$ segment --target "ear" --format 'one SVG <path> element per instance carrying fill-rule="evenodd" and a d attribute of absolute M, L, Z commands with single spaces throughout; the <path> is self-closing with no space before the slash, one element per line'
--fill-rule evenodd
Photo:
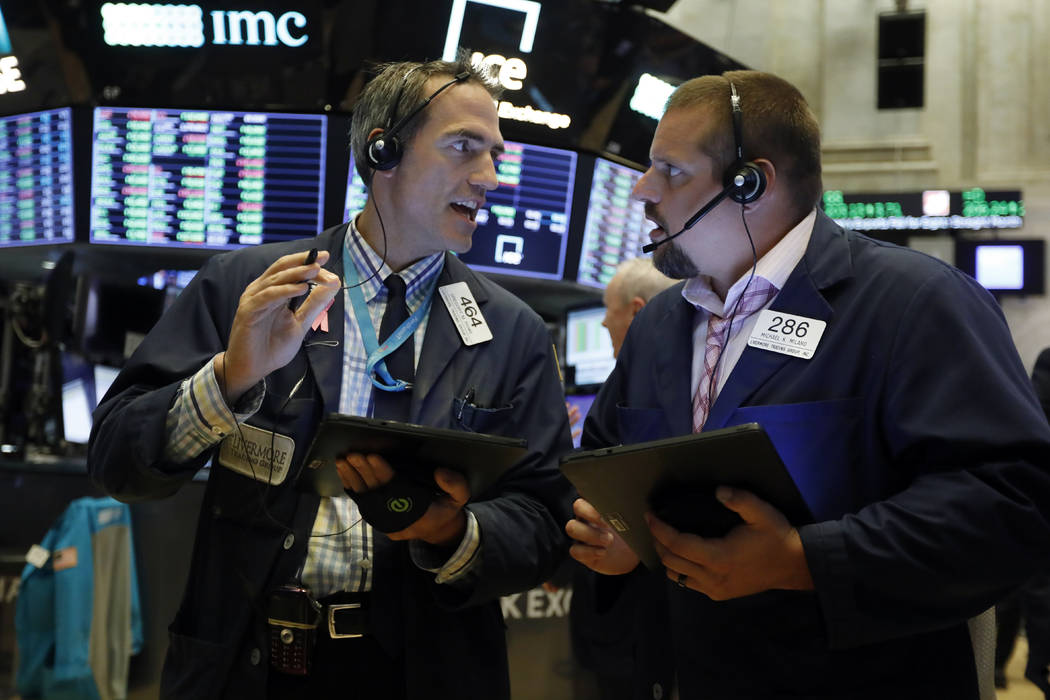
<path fill-rule="evenodd" d="M 776 190 L 777 178 L 777 173 L 776 168 L 772 161 L 764 158 L 759 158 L 752 161 L 762 172 L 766 181 L 766 185 L 765 190 L 758 200 L 749 204 L 745 205 L 748 211 L 758 210 L 766 200 L 771 201 L 779 197 Z"/>
<path fill-rule="evenodd" d="M 641 309 L 645 306 L 646 302 L 639 296 L 634 296 L 629 302 L 629 306 L 631 310 L 631 314 L 632 318 L 637 315 Z"/>

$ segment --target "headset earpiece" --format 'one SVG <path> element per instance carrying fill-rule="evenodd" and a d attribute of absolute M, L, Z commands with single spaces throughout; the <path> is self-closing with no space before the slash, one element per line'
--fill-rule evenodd
<path fill-rule="evenodd" d="M 763 193 L 766 187 L 766 179 L 765 174 L 758 165 L 752 162 L 736 163 L 727 170 L 724 180 L 723 185 L 729 189 L 728 196 L 734 201 L 741 204 L 748 204 L 757 200 Z"/>
<path fill-rule="evenodd" d="M 743 204 L 748 204 L 757 200 L 765 191 L 767 183 L 765 174 L 759 166 L 752 162 L 744 160 L 744 155 L 742 135 L 742 110 L 740 97 L 733 83 L 729 81 L 731 92 L 731 112 L 735 146 L 736 159 L 724 174 L 723 185 L 728 191 L 728 195 L 733 201 Z"/>
<path fill-rule="evenodd" d="M 384 171 L 392 169 L 400 163 L 403 153 L 403 148 L 395 133 L 388 134 L 385 130 L 370 138 L 366 144 L 365 155 L 368 165 L 375 170 Z"/>
<path fill-rule="evenodd" d="M 406 72 L 400 87 L 391 104 L 391 108 L 385 126 L 381 132 L 368 139 L 365 150 L 365 158 L 370 167 L 378 171 L 390 170 L 399 164 L 403 156 L 403 145 L 398 137 L 398 132 L 431 102 L 435 97 L 448 88 L 469 78 L 470 72 L 461 72 L 441 86 L 401 119 L 395 122 L 394 118 L 409 77 L 419 66 L 417 66 Z"/>

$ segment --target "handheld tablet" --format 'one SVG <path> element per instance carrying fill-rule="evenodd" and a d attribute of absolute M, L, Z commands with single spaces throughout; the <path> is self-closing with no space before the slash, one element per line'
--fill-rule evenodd
<path fill-rule="evenodd" d="M 592 504 L 650 569 L 660 565 L 644 515 L 648 511 L 680 530 L 708 537 L 721 537 L 742 521 L 736 513 L 723 506 L 714 496 L 717 486 L 725 485 L 747 490 L 778 508 L 794 526 L 813 522 L 809 508 L 765 431 L 755 422 L 727 428 L 655 441 L 576 452 L 561 459 L 561 470 L 576 487 L 581 496 Z"/>
<path fill-rule="evenodd" d="M 323 420 L 306 456 L 304 473 L 299 483 L 323 496 L 332 496 L 345 493 L 335 465 L 335 459 L 350 452 L 382 455 L 398 473 L 423 483 L 433 484 L 433 470 L 439 466 L 462 472 L 467 478 L 472 498 L 479 496 L 491 487 L 503 473 L 527 454 L 526 441 L 521 439 L 424 426 L 388 420 L 332 413 Z"/>

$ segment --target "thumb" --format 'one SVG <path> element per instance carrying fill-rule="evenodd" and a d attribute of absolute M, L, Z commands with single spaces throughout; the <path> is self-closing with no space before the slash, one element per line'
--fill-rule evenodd
<path fill-rule="evenodd" d="M 462 506 L 466 504 L 470 497 L 470 490 L 466 478 L 460 473 L 454 470 L 443 468 L 437 468 L 434 472 L 434 477 L 437 484 L 457 505 Z"/>
<path fill-rule="evenodd" d="M 762 527 L 772 527 L 787 521 L 782 514 L 765 501 L 759 498 L 749 491 L 723 486 L 719 486 L 715 494 L 717 499 L 725 506 L 739 515 L 747 524 Z"/>

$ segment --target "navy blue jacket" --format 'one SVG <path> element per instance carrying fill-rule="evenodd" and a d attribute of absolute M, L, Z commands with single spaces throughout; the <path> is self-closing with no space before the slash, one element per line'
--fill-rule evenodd
<path fill-rule="evenodd" d="M 976 675 L 966 622 L 1044 565 L 1050 552 L 1050 433 L 995 299 L 962 272 L 922 254 L 845 231 L 820 213 L 805 255 L 769 308 L 828 322 L 812 360 L 747 347 L 713 405 L 705 430 L 755 421 L 766 427 L 818 522 L 799 528 L 816 592 L 773 591 L 721 603 L 664 582 L 667 617 L 650 614 L 641 645 L 673 644 L 682 697 L 977 698 Z M 599 394 L 585 422 L 585 448 L 688 434 L 691 430 L 690 382 L 694 309 L 681 296 L 681 284 L 654 298 L 632 323 L 616 367 Z M 661 669 L 641 669 L 657 678 Z"/>
<path fill-rule="evenodd" d="M 529 454 L 486 494 L 474 494 L 470 507 L 479 521 L 483 546 L 476 584 L 468 591 L 434 583 L 434 575 L 411 564 L 406 543 L 394 543 L 377 532 L 372 604 L 378 619 L 377 639 L 389 650 L 404 654 L 408 698 L 509 697 L 509 680 L 499 596 L 531 588 L 547 579 L 568 551 L 563 527 L 570 514 L 571 488 L 557 470 L 558 456 L 572 446 L 550 335 L 541 319 L 522 302 L 447 254 L 438 285 L 466 281 L 495 337 L 489 342 L 466 348 L 439 298 L 430 312 L 412 394 L 411 421 L 420 424 L 527 438 Z M 320 497 L 295 487 L 295 472 L 280 486 L 266 486 L 219 465 L 210 469 L 185 596 L 171 630 L 171 643 L 161 684 L 164 698 L 264 698 L 269 646 L 264 603 L 270 591 L 292 579 L 305 556 Z M 180 384 L 225 347 L 241 291 L 279 256 L 316 247 L 332 252 L 326 267 L 342 279 L 344 224 L 309 239 L 247 249 L 211 258 L 135 352 L 97 410 L 89 453 L 89 471 L 107 492 L 125 501 L 169 495 L 194 476 L 212 452 L 184 465 L 164 461 L 165 419 Z M 268 376 L 265 402 L 247 424 L 294 437 L 293 467 L 298 469 L 322 415 L 338 410 L 343 350 L 343 294 L 338 294 L 329 312 L 330 332 L 308 333 L 303 348 L 288 365 Z M 461 398 L 473 386 L 475 409 L 460 410 Z M 304 373 L 307 378 L 291 400 L 285 400 Z"/>

